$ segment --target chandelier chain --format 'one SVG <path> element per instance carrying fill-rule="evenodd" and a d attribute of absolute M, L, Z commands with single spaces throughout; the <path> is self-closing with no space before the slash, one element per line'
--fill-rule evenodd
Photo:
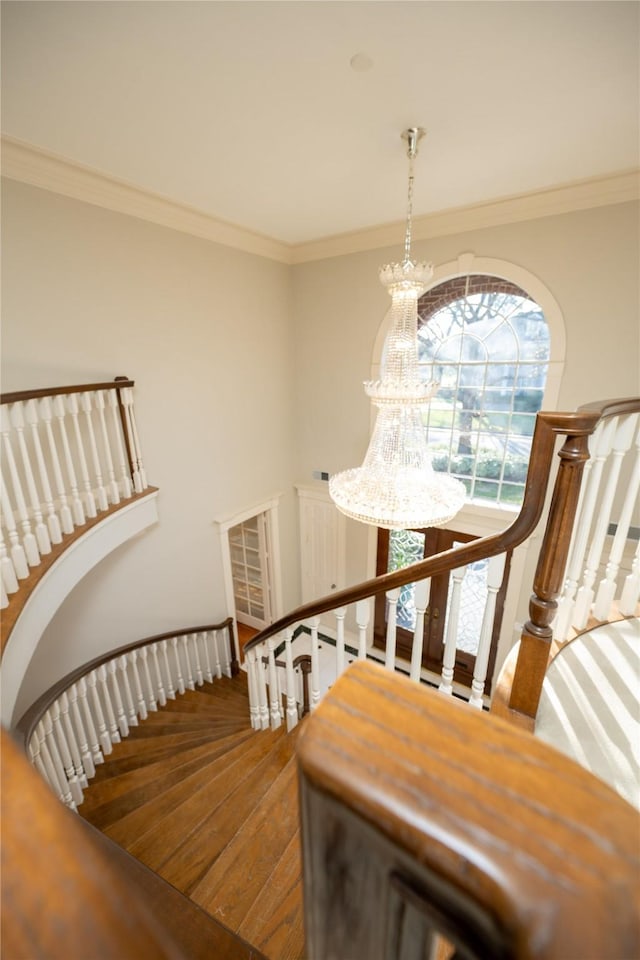
<path fill-rule="evenodd" d="M 409 169 L 408 182 L 407 205 L 407 215 L 405 237 L 404 262 L 410 262 L 411 256 L 412 222 L 413 200 L 414 170 L 414 163 L 415 151 L 409 151 Z"/>

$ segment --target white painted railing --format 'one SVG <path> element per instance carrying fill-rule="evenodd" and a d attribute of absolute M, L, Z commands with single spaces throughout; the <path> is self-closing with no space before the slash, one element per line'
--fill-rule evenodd
<path fill-rule="evenodd" d="M 444 625 L 445 637 L 442 671 L 439 678 L 422 666 L 424 616 L 429 600 L 430 578 L 415 583 L 416 619 L 409 661 L 396 656 L 397 614 L 400 592 L 396 587 L 386 592 L 387 615 L 386 650 L 380 653 L 370 645 L 369 627 L 373 620 L 374 596 L 333 609 L 334 625 L 330 636 L 320 634 L 320 617 L 314 617 L 298 622 L 247 651 L 246 657 L 250 696 L 252 726 L 257 729 L 276 728 L 286 719 L 287 729 L 293 729 L 300 717 L 300 684 L 293 671 L 294 657 L 302 650 L 309 651 L 311 658 L 310 689 L 310 710 L 314 710 L 327 690 L 354 659 L 380 659 L 388 669 L 406 674 L 415 682 L 427 681 L 436 686 L 446 695 L 454 695 L 453 679 L 457 644 L 457 626 L 461 600 L 461 587 L 470 565 L 465 565 L 451 572 L 453 586 Z M 485 703 L 484 692 L 496 610 L 496 595 L 502 583 L 505 565 L 505 553 L 491 558 L 488 569 L 487 591 L 473 674 L 472 688 L 466 690 L 466 697 L 471 706 L 481 709 Z M 279 660 L 284 659 L 286 669 L 277 671 L 276 651 L 282 647 Z M 353 622 L 356 628 L 347 636 L 345 622 Z M 465 691 L 456 683 L 455 694 L 464 697 Z"/>
<path fill-rule="evenodd" d="M 562 641 L 591 624 L 608 620 L 617 613 L 628 617 L 635 613 L 640 593 L 640 568 L 638 554 L 638 527 L 632 528 L 634 517 L 638 525 L 638 494 L 640 487 L 640 413 L 631 413 L 601 421 L 590 439 L 591 459 L 586 463 L 576 519 L 573 530 L 563 590 L 558 602 L 558 612 L 553 625 L 555 639 Z M 635 545 L 635 555 L 630 554 Z"/>
<path fill-rule="evenodd" d="M 278 727 L 285 718 L 289 730 L 298 722 L 295 681 L 290 666 L 302 643 L 311 654 L 311 711 L 353 659 L 378 659 L 390 670 L 402 672 L 415 682 L 428 682 L 446 695 L 463 697 L 474 709 L 486 706 L 487 673 L 496 613 L 496 599 L 504 577 L 506 554 L 528 537 L 541 519 L 557 436 L 566 436 L 554 489 L 548 508 L 546 532 L 541 547 L 527 632 L 547 643 L 551 640 L 550 624 L 560 595 L 560 607 L 554 625 L 557 636 L 566 637 L 568 629 L 582 629 L 592 617 L 602 620 L 635 613 L 640 589 L 640 563 L 633 521 L 640 481 L 640 400 L 589 406 L 574 414 L 541 414 L 538 418 L 525 499 L 518 519 L 504 533 L 461 545 L 430 559 L 342 592 L 302 607 L 263 632 L 245 647 L 253 727 Z M 401 587 L 410 582 L 412 570 L 434 576 L 449 572 L 450 581 L 449 601 L 445 616 L 442 668 L 439 677 L 423 668 L 423 623 L 429 604 L 430 576 L 415 580 L 415 626 L 410 654 L 405 660 L 397 656 L 397 613 Z M 486 594 L 477 632 L 475 663 L 470 688 L 454 683 L 456 652 L 461 639 L 458 627 L 463 583 L 474 563 L 488 557 Z M 373 648 L 371 626 L 375 596 L 386 596 L 386 638 L 383 651 Z M 287 705 L 284 715 L 274 656 L 283 647 L 285 661 L 284 696 Z M 319 635 L 319 614 L 333 613 L 330 641 Z M 559 594 L 566 563 L 565 591 Z M 586 464 L 584 483 L 580 486 L 581 474 Z"/>
<path fill-rule="evenodd" d="M 147 486 L 133 403 L 133 381 L 119 377 L 115 382 L 36 390 L 3 395 L 0 416 L 2 463 L 0 479 L 1 513 L 0 535 L 1 607 L 7 607 L 10 595 L 18 591 L 20 583 L 63 538 L 116 505 L 145 490 Z"/>
<path fill-rule="evenodd" d="M 231 619 L 219 624 L 195 628 L 151 638 L 132 647 L 120 649 L 106 659 L 88 665 L 59 683 L 33 706 L 17 725 L 17 730 L 24 738 L 28 756 L 61 801 L 74 810 L 83 801 L 83 792 L 97 767 L 112 750 L 139 722 L 177 696 L 222 676 L 231 676 L 237 669 Z"/>

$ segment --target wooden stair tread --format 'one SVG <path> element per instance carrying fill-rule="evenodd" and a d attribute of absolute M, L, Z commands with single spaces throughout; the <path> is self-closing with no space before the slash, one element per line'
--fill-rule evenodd
<path fill-rule="evenodd" d="M 189 733 L 182 736 L 169 736 L 159 737 L 154 741 L 150 738 L 144 741 L 145 749 L 140 753 L 140 741 L 136 742 L 137 746 L 135 750 L 128 739 L 114 746 L 113 751 L 108 757 L 108 762 L 96 766 L 96 775 L 91 781 L 91 788 L 100 783 L 134 769 L 143 767 L 167 756 L 174 756 L 187 750 L 205 743 L 211 743 L 211 738 L 209 734 L 195 735 Z M 239 736 L 240 732 L 230 736 Z"/>
<path fill-rule="evenodd" d="M 122 810 L 119 817 L 113 818 L 103 831 L 127 849 L 150 829 L 157 829 L 157 824 L 166 816 L 174 811 L 188 797 L 194 792 L 212 781 L 219 771 L 215 768 L 221 758 L 215 757 L 208 763 L 200 762 L 199 766 L 188 776 L 183 776 L 179 773 L 177 777 L 168 776 L 164 782 L 157 782 L 123 798 Z M 241 756 L 246 749 L 251 750 L 251 746 L 242 744 L 226 753 L 223 770 L 231 760 L 231 755 L 236 748 Z"/>
<path fill-rule="evenodd" d="M 236 789 L 229 794 L 225 803 L 220 805 L 163 863 L 159 871 L 164 878 L 189 896 L 219 855 L 242 827 L 246 820 L 252 817 L 266 790 L 290 760 L 291 747 L 283 737 L 276 747 L 272 748 L 262 762 L 254 767 Z"/>
<path fill-rule="evenodd" d="M 274 867 L 274 849 L 280 855 L 298 827 L 297 772 L 294 760 L 290 760 L 264 795 L 259 805 L 228 844 L 199 883 L 190 893 L 191 898 L 213 916 L 236 930 L 244 918 L 249 906 L 255 899 L 267 881 Z"/>
<path fill-rule="evenodd" d="M 179 865 L 179 877 L 172 876 L 171 882 L 185 893 L 187 886 L 184 879 L 188 863 L 192 870 L 204 852 L 209 864 L 216 854 L 216 848 L 211 840 L 216 828 L 210 829 L 210 825 L 215 823 L 218 809 L 229 800 L 232 794 L 246 792 L 249 776 L 271 755 L 275 741 L 270 737 L 255 736 L 253 743 L 242 748 L 235 760 L 228 753 L 217 771 L 212 771 L 212 777 L 198 790 L 192 791 L 162 819 L 154 818 L 154 827 L 136 838 L 128 847 L 129 851 L 163 876 L 172 869 L 167 863 L 172 860 Z M 223 843 L 229 838 L 226 832 L 220 836 Z M 188 852 L 196 854 L 187 859 Z"/>
<path fill-rule="evenodd" d="M 152 780 L 158 780 L 167 771 L 184 766 L 200 758 L 207 762 L 225 754 L 233 747 L 252 737 L 252 730 L 244 730 L 225 738 L 210 740 L 182 751 L 178 755 L 174 753 L 157 759 L 153 762 L 138 767 L 97 783 L 92 780 L 91 787 L 87 792 L 85 801 L 82 805 L 82 813 L 85 819 L 90 819 L 89 812 L 110 801 Z"/>
<path fill-rule="evenodd" d="M 266 955 L 281 960 L 301 960 L 304 952 L 303 901 L 302 895 L 300 833 L 299 827 L 292 837 L 262 890 L 247 913 L 237 932 L 246 941 L 253 944 Z"/>

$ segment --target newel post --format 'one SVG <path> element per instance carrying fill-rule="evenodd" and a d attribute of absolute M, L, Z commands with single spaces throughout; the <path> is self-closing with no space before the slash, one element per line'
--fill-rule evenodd
<path fill-rule="evenodd" d="M 553 634 L 551 625 L 557 609 L 557 599 L 562 589 L 573 527 L 575 521 L 584 466 L 589 458 L 588 436 L 591 430 L 569 434 L 558 454 L 560 461 L 548 515 L 547 524 L 539 555 L 529 607 L 529 618 L 523 628 L 509 707 L 514 710 L 531 718 L 535 718 L 548 662 Z"/>

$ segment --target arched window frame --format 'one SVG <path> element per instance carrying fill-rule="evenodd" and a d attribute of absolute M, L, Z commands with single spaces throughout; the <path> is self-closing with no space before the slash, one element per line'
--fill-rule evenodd
<path fill-rule="evenodd" d="M 432 279 L 427 291 L 450 279 L 475 275 L 488 275 L 511 282 L 521 288 L 540 306 L 548 326 L 550 339 L 550 351 L 547 375 L 541 409 L 552 410 L 557 409 L 566 351 L 566 337 L 564 321 L 559 304 L 551 292 L 536 275 L 517 264 L 496 258 L 478 257 L 471 253 L 463 253 L 455 259 L 435 266 Z M 487 504 L 475 500 L 465 505 L 462 512 L 467 516 L 504 516 L 505 511 L 516 512 L 519 508 L 504 504 Z M 372 379 L 379 379 L 385 338 L 388 331 L 386 323 L 382 323 L 374 345 L 372 365 Z"/>

